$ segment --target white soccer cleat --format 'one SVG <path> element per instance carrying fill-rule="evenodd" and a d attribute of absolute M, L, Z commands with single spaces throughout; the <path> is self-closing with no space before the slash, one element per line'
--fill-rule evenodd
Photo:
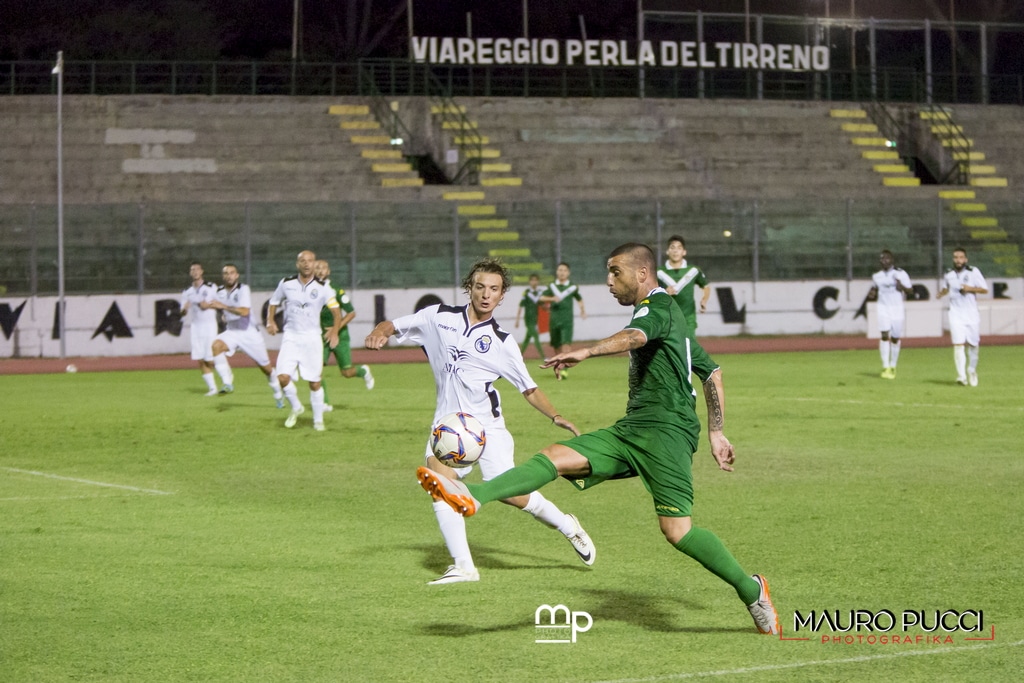
<path fill-rule="evenodd" d="M 479 581 L 479 573 L 476 569 L 468 570 L 452 564 L 441 577 L 432 581 L 428 582 L 428 585 L 438 585 L 463 582 L 474 582 Z"/>
<path fill-rule="evenodd" d="M 465 484 L 458 480 L 453 480 L 434 472 L 426 467 L 418 467 L 417 472 L 417 477 L 420 484 L 436 501 L 443 501 L 459 514 L 465 517 L 473 516 L 480 507 L 480 503 L 474 498 Z"/>
<path fill-rule="evenodd" d="M 593 565 L 596 558 L 596 551 L 593 542 L 587 533 L 582 527 L 575 515 L 569 514 L 567 516 L 571 518 L 575 526 L 575 530 L 573 534 L 566 537 L 572 545 L 579 558 L 585 565 L 589 566 Z"/>
<path fill-rule="evenodd" d="M 218 391 L 215 389 L 211 389 L 207 393 L 203 394 L 207 397 L 215 396 L 218 395 Z"/>
<path fill-rule="evenodd" d="M 962 376 L 958 376 L 956 381 L 958 385 L 966 386 L 968 385 L 968 381 L 966 377 Z"/>
<path fill-rule="evenodd" d="M 219 391 L 220 394 L 229 394 L 233 392 L 233 384 L 228 383 L 223 385 Z"/>
<path fill-rule="evenodd" d="M 968 382 L 969 386 L 974 387 L 978 386 L 978 378 L 976 370 L 968 370 Z"/>
<path fill-rule="evenodd" d="M 316 431 L 320 432 L 324 432 L 325 431 L 325 427 L 324 422 L 320 421 L 318 422 L 314 422 L 313 425 L 313 429 Z"/>
<path fill-rule="evenodd" d="M 285 405 L 285 401 L 284 401 L 283 397 L 275 397 L 276 408 L 279 409 L 283 409 Z"/>
<path fill-rule="evenodd" d="M 305 412 L 304 406 L 300 405 L 297 409 L 293 409 L 285 421 L 284 426 L 289 429 L 294 427 L 296 423 L 299 416 Z"/>
<path fill-rule="evenodd" d="M 335 407 L 331 404 L 327 404 L 325 403 L 323 407 L 323 412 L 327 413 L 328 412 L 333 412 L 334 408 Z"/>
<path fill-rule="evenodd" d="M 361 368 L 365 370 L 365 374 L 363 378 L 366 386 L 367 390 L 372 390 L 375 385 L 375 380 L 370 369 L 368 365 L 362 365 Z"/>
<path fill-rule="evenodd" d="M 760 589 L 758 600 L 747 606 L 759 632 L 768 635 L 779 635 L 781 631 L 779 617 L 771 600 L 768 583 L 762 576 L 755 574 L 751 577 L 758 582 Z"/>

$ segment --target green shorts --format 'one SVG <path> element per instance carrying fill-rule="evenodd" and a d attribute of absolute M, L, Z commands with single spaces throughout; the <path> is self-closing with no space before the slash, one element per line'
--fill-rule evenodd
<path fill-rule="evenodd" d="M 573 340 L 573 321 L 565 323 L 557 323 L 553 322 L 549 323 L 550 342 L 553 347 L 558 348 L 565 345 L 571 344 Z"/>
<path fill-rule="evenodd" d="M 340 339 L 336 347 L 332 350 L 326 342 L 324 342 L 324 354 L 323 358 L 325 367 L 327 365 L 330 357 L 333 353 L 337 361 L 339 368 L 344 370 L 353 367 L 352 360 L 350 339 Z"/>
<path fill-rule="evenodd" d="M 693 502 L 692 457 L 695 447 L 687 433 L 679 427 L 662 423 L 624 423 L 620 421 L 610 427 L 581 435 L 560 443 L 580 453 L 590 462 L 591 474 L 584 478 L 565 477 L 578 489 L 585 490 L 606 480 L 639 476 L 652 497 L 657 515 L 668 517 L 690 517 Z"/>

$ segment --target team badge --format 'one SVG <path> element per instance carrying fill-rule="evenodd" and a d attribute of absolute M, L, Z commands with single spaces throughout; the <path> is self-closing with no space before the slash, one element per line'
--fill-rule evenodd
<path fill-rule="evenodd" d="M 314 289 L 311 289 L 309 294 L 311 299 L 315 299 L 314 300 L 318 297 L 319 293 L 317 289 L 313 288 Z"/>
<path fill-rule="evenodd" d="M 477 351 L 481 353 L 486 353 L 490 348 L 492 343 L 492 339 L 490 335 L 483 335 L 475 341 L 474 345 Z"/>

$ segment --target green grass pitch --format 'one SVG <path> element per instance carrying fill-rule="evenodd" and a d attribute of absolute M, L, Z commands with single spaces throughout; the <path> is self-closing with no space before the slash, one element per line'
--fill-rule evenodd
<path fill-rule="evenodd" d="M 427 497 L 414 481 L 433 408 L 433 381 L 426 364 L 376 366 L 377 389 L 366 393 L 361 381 L 327 375 L 335 407 L 322 434 L 312 431 L 309 411 L 288 431 L 258 370 L 239 370 L 231 396 L 207 398 L 197 371 L 0 376 L 0 679 L 7 681 L 666 681 L 705 678 L 754 681 L 833 680 L 1019 680 L 1024 643 L 1022 590 L 1024 354 L 1014 347 L 982 347 L 979 388 L 956 387 L 951 350 L 906 346 L 896 381 L 882 380 L 876 351 L 721 355 L 726 391 L 726 432 L 738 450 L 735 474 L 716 471 L 704 438 L 695 460 L 695 523 L 716 531 L 747 571 L 768 576 L 786 635 L 810 637 L 799 641 L 759 636 L 734 591 L 662 540 L 648 495 L 637 480 L 609 482 L 585 494 L 558 480 L 542 491 L 563 509 L 577 514 L 595 541 L 599 555 L 593 568 L 584 567 L 561 536 L 511 508 L 493 504 L 467 522 L 481 582 L 427 587 L 449 563 Z M 869 610 L 983 611 L 984 633 L 939 633 L 943 642 L 821 643 L 821 633 L 794 632 L 794 612 Z M 535 376 L 559 410 L 585 431 L 610 424 L 624 409 L 626 360 L 588 360 L 561 384 L 537 369 Z M 520 461 L 563 435 L 503 383 L 503 400 Z M 539 644 L 534 611 L 544 603 L 590 614 L 594 625 L 571 644 Z"/>

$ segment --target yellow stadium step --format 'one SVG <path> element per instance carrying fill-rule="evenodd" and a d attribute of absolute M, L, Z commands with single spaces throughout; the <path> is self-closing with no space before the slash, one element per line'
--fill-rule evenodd
<path fill-rule="evenodd" d="M 413 171 L 411 164 L 407 163 L 374 163 L 371 167 L 372 171 L 376 173 L 409 173 Z"/>
<path fill-rule="evenodd" d="M 992 175 L 996 173 L 996 166 L 992 165 L 970 164 L 968 168 L 970 175 Z"/>
<path fill-rule="evenodd" d="M 530 275 L 513 275 L 512 280 L 513 284 L 519 285 L 524 284 L 529 284 L 530 279 Z"/>
<path fill-rule="evenodd" d="M 877 125 L 872 123 L 842 123 L 841 128 L 844 132 L 859 133 L 877 133 L 878 129 Z"/>
<path fill-rule="evenodd" d="M 465 152 L 467 158 L 474 158 L 491 159 L 500 158 L 501 154 L 499 149 L 470 149 Z"/>
<path fill-rule="evenodd" d="M 370 115 L 370 110 L 368 105 L 333 105 L 329 107 L 328 113 L 332 115 L 342 115 L 365 116 Z"/>
<path fill-rule="evenodd" d="M 958 147 L 960 146 L 973 147 L 974 143 L 973 139 L 969 138 L 959 138 L 955 139 L 945 138 L 940 140 L 943 147 Z"/>
<path fill-rule="evenodd" d="M 939 125 L 935 125 L 931 126 L 931 132 L 936 135 L 941 136 L 946 136 L 956 134 L 962 134 L 963 130 L 962 126 L 949 124 L 943 124 Z"/>
<path fill-rule="evenodd" d="M 965 227 L 971 227 L 984 228 L 997 227 L 999 224 L 998 218 L 994 217 L 965 217 L 961 219 L 960 224 Z"/>
<path fill-rule="evenodd" d="M 522 178 L 516 177 L 496 177 L 494 178 L 484 178 L 480 180 L 480 185 L 485 187 L 506 186 L 522 186 Z"/>
<path fill-rule="evenodd" d="M 488 136 L 453 136 L 453 144 L 461 146 L 474 145 L 484 145 L 489 144 L 490 140 Z"/>
<path fill-rule="evenodd" d="M 423 178 L 417 177 L 413 178 L 383 178 L 381 183 L 382 187 L 410 187 L 423 186 L 424 183 Z"/>
<path fill-rule="evenodd" d="M 948 112 L 940 111 L 923 111 L 918 113 L 922 120 L 937 120 L 944 121 L 949 120 L 950 116 Z"/>
<path fill-rule="evenodd" d="M 460 130 L 464 131 L 477 129 L 477 122 L 468 120 L 461 120 L 457 121 L 446 121 L 442 122 L 442 129 L 449 130 Z"/>
<path fill-rule="evenodd" d="M 509 223 L 508 219 L 470 219 L 467 226 L 472 229 L 504 229 L 508 228 Z"/>
<path fill-rule="evenodd" d="M 361 150 L 361 157 L 368 159 L 401 159 L 403 156 L 401 150 L 389 150 L 367 149 Z"/>
<path fill-rule="evenodd" d="M 954 161 L 985 161 L 985 153 L 972 151 L 959 151 L 951 153 Z"/>
<path fill-rule="evenodd" d="M 938 194 L 939 197 L 943 199 L 976 199 L 976 193 L 972 190 L 941 190 Z"/>
<path fill-rule="evenodd" d="M 1008 236 L 1005 230 L 999 229 L 1001 230 L 973 230 L 969 233 L 972 239 L 981 241 L 988 240 L 997 241 L 1006 240 Z"/>
<path fill-rule="evenodd" d="M 511 271 L 537 271 L 543 269 L 543 264 L 539 262 L 516 262 L 506 264 L 506 267 Z"/>
<path fill-rule="evenodd" d="M 951 205 L 952 210 L 959 212 L 987 212 L 987 205 L 983 203 L 962 203 L 958 202 Z"/>
<path fill-rule="evenodd" d="M 914 177 L 883 177 L 883 185 L 893 187 L 903 187 L 920 186 L 920 178 Z"/>
<path fill-rule="evenodd" d="M 1006 177 L 979 177 L 970 179 L 970 185 L 978 187 L 1008 187 L 1008 182 Z"/>
<path fill-rule="evenodd" d="M 496 215 L 496 205 L 462 205 L 457 208 L 457 214 L 469 216 L 470 215 Z"/>
<path fill-rule="evenodd" d="M 511 172 L 513 166 L 509 163 L 481 163 L 479 171 L 485 173 L 504 173 Z"/>
<path fill-rule="evenodd" d="M 457 201 L 468 201 L 485 200 L 485 193 L 481 191 L 454 191 L 452 192 L 446 192 L 441 195 L 444 200 Z"/>
<path fill-rule="evenodd" d="M 989 252 L 1000 253 L 1006 255 L 1016 254 L 1019 253 L 1019 245 L 1011 243 L 988 243 L 983 245 L 983 250 Z"/>
<path fill-rule="evenodd" d="M 443 105 L 435 105 L 431 107 L 431 114 L 454 113 L 466 113 L 466 107 L 462 105 L 447 104 Z"/>
<path fill-rule="evenodd" d="M 834 118 L 847 118 L 860 119 L 867 118 L 867 112 L 862 109 L 832 109 L 830 112 L 830 116 Z"/>
<path fill-rule="evenodd" d="M 872 167 L 877 173 L 910 173 L 909 167 L 904 164 L 877 164 Z"/>
<path fill-rule="evenodd" d="M 385 135 L 352 135 L 350 138 L 350 143 L 358 145 L 391 145 L 391 139 Z"/>
<path fill-rule="evenodd" d="M 858 146 L 889 147 L 889 139 L 882 137 L 855 137 L 851 139 L 851 143 Z"/>
<path fill-rule="evenodd" d="M 896 160 L 900 159 L 898 151 L 886 150 L 867 150 L 862 152 L 862 158 L 869 160 Z"/>
<path fill-rule="evenodd" d="M 531 257 L 531 250 L 527 248 L 517 248 L 515 249 L 492 249 L 488 251 L 488 255 L 495 258 L 508 258 Z"/>
<path fill-rule="evenodd" d="M 477 240 L 482 242 L 491 241 L 519 241 L 519 232 L 482 232 L 477 234 Z"/>
<path fill-rule="evenodd" d="M 381 128 L 381 124 L 377 121 L 373 120 L 344 120 L 340 122 L 340 128 L 346 130 L 376 130 Z"/>

